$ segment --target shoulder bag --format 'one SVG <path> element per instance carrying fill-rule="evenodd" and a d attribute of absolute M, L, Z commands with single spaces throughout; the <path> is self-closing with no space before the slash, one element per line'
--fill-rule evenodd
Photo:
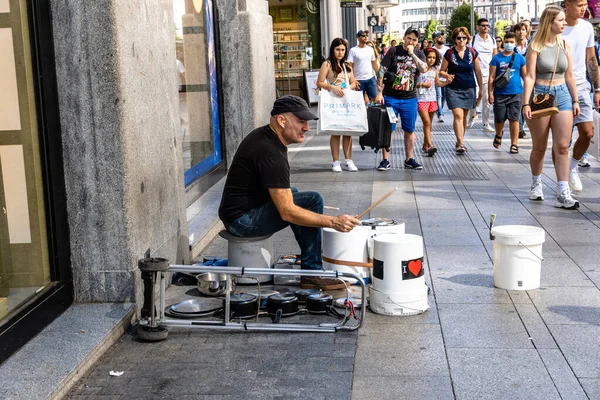
<path fill-rule="evenodd" d="M 556 98 L 550 92 L 552 88 L 553 81 L 557 66 L 560 49 L 558 40 L 556 44 L 557 49 L 556 58 L 553 72 L 550 84 L 547 93 L 535 93 L 535 85 L 534 88 L 534 95 L 530 103 L 531 113 L 531 118 L 539 118 L 553 115 L 558 113 L 559 111 Z"/>
<path fill-rule="evenodd" d="M 494 78 L 493 85 L 494 83 L 494 88 L 501 89 L 507 86 L 511 79 L 510 74 L 512 67 L 516 54 L 516 52 L 513 52 L 513 54 L 510 60 L 508 67 L 502 74 L 498 75 Z"/>

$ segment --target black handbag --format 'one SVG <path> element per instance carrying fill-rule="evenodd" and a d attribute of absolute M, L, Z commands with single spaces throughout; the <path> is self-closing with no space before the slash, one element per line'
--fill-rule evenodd
<path fill-rule="evenodd" d="M 495 77 L 493 83 L 495 88 L 500 89 L 504 88 L 509 83 L 511 78 L 510 75 L 511 69 L 516 55 L 516 51 L 514 51 L 509 63 L 508 68 L 501 74 Z"/>
<path fill-rule="evenodd" d="M 534 89 L 534 95 L 530 102 L 531 114 L 531 118 L 539 118 L 553 115 L 559 112 L 556 97 L 550 93 L 552 87 L 553 81 L 557 66 L 560 49 L 558 41 L 556 44 L 557 50 L 555 64 L 551 80 L 549 87 L 548 92 L 544 93 L 535 93 L 535 86 Z"/>

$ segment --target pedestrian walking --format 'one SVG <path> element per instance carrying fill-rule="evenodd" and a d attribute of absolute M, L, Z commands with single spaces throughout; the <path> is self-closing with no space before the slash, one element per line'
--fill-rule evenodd
<path fill-rule="evenodd" d="M 516 43 L 515 52 L 526 58 L 526 55 L 529 43 L 529 25 L 523 21 L 518 23 L 513 26 L 513 31 L 516 36 Z M 519 138 L 525 138 L 526 134 L 524 130 L 525 124 L 525 120 L 522 114 L 521 114 L 519 122 Z"/>
<path fill-rule="evenodd" d="M 331 43 L 327 60 L 322 63 L 317 80 L 317 87 L 329 91 L 336 96 L 343 97 L 345 90 L 355 90 L 357 85 L 351 66 L 346 65 L 347 51 L 346 42 L 341 38 L 335 38 Z M 342 147 L 345 159 L 344 168 L 351 172 L 359 171 L 352 159 L 352 136 L 343 136 L 342 143 Z M 331 168 L 333 172 L 342 172 L 342 166 L 339 157 L 340 135 L 332 135 L 330 138 L 330 146 L 333 162 Z M 346 80 L 348 80 L 350 87 L 346 88 Z"/>
<path fill-rule="evenodd" d="M 394 109 L 395 113 L 399 116 L 404 136 L 405 157 L 404 168 L 419 170 L 423 167 L 413 158 L 415 125 L 418 112 L 418 104 L 416 88 L 417 79 L 420 73 L 427 70 L 427 64 L 423 52 L 415 49 L 418 40 L 419 34 L 417 29 L 410 27 L 405 31 L 402 44 L 390 49 L 384 58 L 381 65 L 385 74 L 379 84 L 383 86 L 383 93 L 378 93 L 376 102 L 383 102 Z M 381 171 L 389 170 L 391 167 L 389 161 L 389 151 L 382 149 L 383 159 L 377 169 Z M 394 124 L 391 129 L 396 129 Z"/>
<path fill-rule="evenodd" d="M 379 68 L 377 60 L 373 49 L 367 46 L 368 38 L 368 31 L 358 30 L 357 35 L 358 45 L 350 49 L 347 58 L 348 65 L 352 68 L 355 78 L 358 82 L 359 88 L 368 96 L 369 101 L 373 101 L 377 95 L 376 81 L 375 76 Z"/>
<path fill-rule="evenodd" d="M 453 30 L 452 35 L 452 39 L 455 45 L 445 53 L 440 70 L 440 75 L 444 78 L 450 81 L 446 89 L 446 100 L 448 107 L 452 111 L 454 119 L 453 126 L 456 137 L 455 151 L 459 155 L 463 154 L 468 150 L 464 145 L 464 137 L 467 125 L 467 119 L 470 110 L 475 108 L 478 101 L 480 101 L 482 96 L 482 90 L 476 95 L 476 81 L 479 87 L 483 87 L 482 78 L 477 51 L 471 47 L 467 47 L 467 41 L 469 37 L 469 33 L 467 27 L 458 27 Z"/>
<path fill-rule="evenodd" d="M 433 43 L 434 43 L 433 47 L 439 54 L 441 60 L 449 48 L 446 44 L 445 33 L 437 31 L 432 35 Z M 437 114 L 439 123 L 444 123 L 444 104 L 446 96 L 446 92 L 445 87 L 436 86 L 436 98 L 438 106 Z M 446 80 L 440 76 L 440 81 L 443 82 Z M 438 72 L 441 65 L 441 63 L 438 67 Z"/>
<path fill-rule="evenodd" d="M 497 53 L 501 53 L 504 49 L 503 48 L 503 44 L 504 42 L 502 37 L 498 36 L 497 35 L 495 39 L 497 48 Z"/>
<path fill-rule="evenodd" d="M 441 58 L 438 52 L 432 48 L 425 49 L 426 60 L 428 68 L 425 72 L 419 74 L 416 85 L 418 94 L 418 112 L 423 124 L 424 138 L 422 151 L 429 156 L 433 156 L 437 152 L 437 148 L 433 143 L 431 130 L 434 117 L 438 107 L 436 96 L 436 89 L 446 85 L 448 81 L 440 82 L 438 68 L 441 63 Z"/>
<path fill-rule="evenodd" d="M 488 91 L 489 103 L 493 105 L 495 128 L 495 137 L 492 145 L 497 149 L 501 146 L 505 122 L 509 120 L 509 128 L 511 144 L 509 152 L 516 155 L 519 151 L 518 145 L 519 125 L 519 121 L 521 113 L 522 95 L 523 91 L 522 78 L 526 73 L 525 58 L 514 51 L 516 43 L 515 34 L 511 32 L 505 34 L 503 51 L 493 57 L 490 63 L 490 72 L 488 84 Z"/>
<path fill-rule="evenodd" d="M 489 21 L 485 18 L 480 18 L 477 22 L 477 27 L 478 33 L 474 35 L 470 45 L 478 52 L 479 63 L 483 81 L 483 86 L 478 86 L 478 91 L 482 100 L 477 102 L 477 106 L 481 108 L 483 131 L 494 132 L 494 129 L 489 125 L 490 110 L 490 106 L 487 99 L 488 89 L 487 85 L 489 76 L 489 64 L 492 58 L 497 52 L 497 48 L 495 40 L 489 33 Z M 477 108 L 471 110 L 467 128 L 471 128 L 477 116 Z"/>
<path fill-rule="evenodd" d="M 566 26 L 561 36 L 570 46 L 573 63 L 573 72 L 577 86 L 577 91 L 580 108 L 580 113 L 573 119 L 578 131 L 578 137 L 573 146 L 572 155 L 569 164 L 569 187 L 576 192 L 582 191 L 583 187 L 578 173 L 579 163 L 587 151 L 593 135 L 593 119 L 594 107 L 600 107 L 600 79 L 598 71 L 598 63 L 595 50 L 594 30 L 592 25 L 583 18 L 587 8 L 587 0 L 566 0 L 565 5 Z M 591 94 L 593 86 L 593 102 Z M 588 75 L 591 82 L 591 87 L 588 79 Z"/>
<path fill-rule="evenodd" d="M 556 199 L 554 206 L 558 208 L 575 209 L 579 207 L 579 202 L 573 197 L 568 183 L 569 167 L 568 151 L 573 122 L 573 118 L 578 116 L 580 111 L 575 78 L 573 74 L 570 46 L 560 36 L 566 24 L 565 14 L 559 6 L 549 6 L 542 12 L 538 31 L 530 43 L 526 58 L 527 72 L 525 76 L 522 112 L 529 127 L 532 139 L 532 149 L 530 157 L 530 165 L 532 173 L 532 182 L 529 199 L 540 201 L 544 199 L 541 177 L 550 129 L 552 133 L 552 144 L 553 160 L 558 181 Z M 557 113 L 532 119 L 531 103 L 535 94 L 554 96 Z"/>

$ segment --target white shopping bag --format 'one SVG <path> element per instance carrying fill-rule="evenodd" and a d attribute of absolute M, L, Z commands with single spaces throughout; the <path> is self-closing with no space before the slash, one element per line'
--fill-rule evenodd
<path fill-rule="evenodd" d="M 326 90 L 321 89 L 319 93 L 319 117 L 317 130 L 317 134 L 332 135 L 360 136 L 368 132 L 368 124 L 366 108 L 362 92 L 348 89 L 344 90 L 344 97 L 339 97 Z M 350 87 L 346 73 L 346 88 Z"/>
<path fill-rule="evenodd" d="M 595 158 L 597 160 L 599 160 L 600 130 L 600 113 L 594 109 L 593 114 L 593 137 L 587 150 L 588 154 Z"/>

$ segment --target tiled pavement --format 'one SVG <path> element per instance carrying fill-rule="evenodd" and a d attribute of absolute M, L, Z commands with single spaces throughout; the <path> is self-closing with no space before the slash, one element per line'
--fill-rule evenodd
<path fill-rule="evenodd" d="M 320 190 L 329 205 L 339 207 L 344 212 L 357 214 L 394 186 L 400 191 L 370 214 L 374 216 L 399 218 L 406 223 L 406 232 L 423 235 L 431 306 L 425 314 L 407 317 L 387 317 L 368 313 L 364 328 L 357 333 L 319 334 L 295 333 L 236 333 L 175 329 L 164 342 L 151 344 L 138 342 L 132 335 L 125 335 L 72 391 L 69 398 L 109 399 L 154 398 L 212 399 L 528 399 L 600 399 L 600 263 L 596 254 L 600 237 L 600 179 L 598 162 L 582 174 L 584 191 L 579 197 L 583 206 L 577 211 L 553 209 L 554 174 L 549 157 L 545 166 L 545 202 L 528 201 L 530 179 L 528 165 L 530 139 L 520 141 L 520 155 L 509 155 L 506 140 L 501 151 L 492 148 L 492 135 L 473 128 L 468 134 L 469 160 L 460 162 L 482 172 L 476 177 L 445 170 L 443 160 L 456 164 L 451 146 L 441 146 L 437 169 L 414 172 L 396 169 L 385 172 L 374 171 L 378 156 L 355 145 L 353 159 L 360 169 L 359 173 L 330 173 L 327 137 L 313 137 L 303 148 L 290 150 L 293 184 L 300 189 Z M 493 288 L 492 249 L 487 224 L 491 212 L 497 214 L 496 225 L 524 224 L 544 227 L 547 234 L 543 249 L 542 288 L 522 293 Z M 275 236 L 275 250 L 278 255 L 298 251 L 290 231 L 286 230 Z M 205 253 L 217 256 L 227 255 L 223 241 L 219 237 Z M 448 139 L 451 124 L 438 125 L 439 134 Z M 184 297 L 179 287 L 168 291 L 171 299 Z M 126 371 L 120 378 L 109 377 L 109 370 Z"/>

